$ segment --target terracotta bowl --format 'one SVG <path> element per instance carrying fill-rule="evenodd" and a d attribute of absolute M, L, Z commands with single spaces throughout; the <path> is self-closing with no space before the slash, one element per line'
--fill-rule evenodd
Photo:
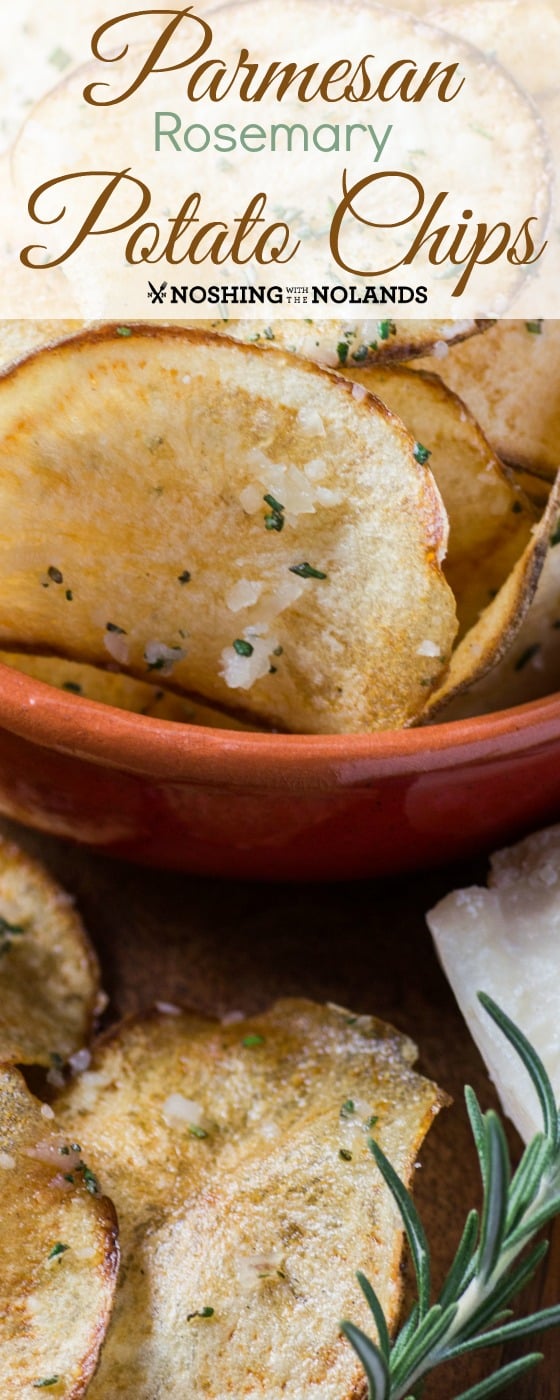
<path fill-rule="evenodd" d="M 560 694 L 488 717 L 408 731 L 346 736 L 286 736 L 223 731 L 187 726 L 121 711 L 53 688 L 0 665 L 0 811 L 28 825 L 139 862 L 197 873 L 263 879 L 334 879 L 385 874 L 438 864 L 487 850 L 560 817 Z"/>

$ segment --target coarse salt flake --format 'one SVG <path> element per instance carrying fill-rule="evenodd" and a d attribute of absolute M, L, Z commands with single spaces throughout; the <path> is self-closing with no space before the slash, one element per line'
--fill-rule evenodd
<path fill-rule="evenodd" d="M 163 676 L 170 675 L 175 666 L 187 656 L 187 648 L 169 646 L 159 641 L 154 640 L 147 643 L 144 650 L 144 659 L 149 667 L 155 669 Z"/>
<path fill-rule="evenodd" d="M 319 413 L 314 407 L 305 405 L 301 407 L 297 415 L 296 422 L 299 429 L 304 435 L 324 437 L 326 435 L 323 421 Z"/>
<path fill-rule="evenodd" d="M 435 658 L 440 656 L 440 648 L 438 644 L 428 639 L 426 639 L 418 646 L 416 655 Z"/>
<path fill-rule="evenodd" d="M 204 1110 L 198 1103 L 185 1097 L 181 1093 L 175 1092 L 168 1096 L 163 1105 L 162 1111 L 165 1121 L 171 1126 L 182 1123 L 190 1126 L 201 1127 L 204 1117 Z"/>
<path fill-rule="evenodd" d="M 129 645 L 127 637 L 121 634 L 105 631 L 103 640 L 105 648 L 115 661 L 122 665 L 127 665 L 129 661 Z"/>
<path fill-rule="evenodd" d="M 238 612 L 247 607 L 253 606 L 258 601 L 263 589 L 263 583 L 242 578 L 230 589 L 226 597 L 226 602 L 229 609 L 234 612 Z"/>

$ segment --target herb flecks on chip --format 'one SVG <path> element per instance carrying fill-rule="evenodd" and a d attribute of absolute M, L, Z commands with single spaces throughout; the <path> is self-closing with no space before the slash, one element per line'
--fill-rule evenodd
<path fill-rule="evenodd" d="M 301 564 L 290 566 L 289 571 L 301 578 L 308 579 L 313 579 L 324 580 L 329 576 L 324 572 L 315 568 L 307 562 L 302 562 Z"/>
<path fill-rule="evenodd" d="M 413 455 L 416 461 L 421 465 L 425 465 L 428 461 L 432 454 L 430 449 L 426 448 L 423 444 L 416 442 L 413 451 Z"/>

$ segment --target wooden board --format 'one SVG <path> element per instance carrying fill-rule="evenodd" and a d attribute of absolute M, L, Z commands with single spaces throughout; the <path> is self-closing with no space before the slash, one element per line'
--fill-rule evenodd
<path fill-rule="evenodd" d="M 279 995 L 303 995 L 379 1014 L 412 1036 L 420 1048 L 419 1068 L 449 1090 L 456 1102 L 441 1114 L 424 1147 L 417 1176 L 416 1199 L 432 1246 L 437 1282 L 451 1256 L 468 1209 L 480 1202 L 476 1163 L 462 1098 L 463 1083 L 471 1082 L 486 1107 L 496 1103 L 492 1088 L 435 958 L 423 915 L 449 888 L 485 880 L 485 863 L 391 881 L 305 886 L 262 885 L 201 880 L 113 863 L 99 856 L 5 823 L 0 828 L 41 858 L 74 895 L 99 952 L 110 1003 L 108 1020 L 150 1004 L 154 1000 L 180 1001 L 218 1016 L 232 1010 L 257 1011 Z M 560 1334 L 550 1333 L 536 1346 L 545 1352 L 544 1365 L 504 1394 L 505 1400 L 559 1400 Z M 489 1358 L 479 1355 L 432 1378 L 422 1400 L 451 1400 L 491 1370 Z M 560 1227 L 556 1224 L 546 1265 L 523 1299 L 524 1310 L 557 1303 L 560 1293 Z M 515 1151 L 519 1146 L 512 1130 L 511 1141 Z"/>

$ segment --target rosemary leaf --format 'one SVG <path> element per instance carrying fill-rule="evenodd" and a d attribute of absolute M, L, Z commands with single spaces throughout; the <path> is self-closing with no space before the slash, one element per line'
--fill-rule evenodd
<path fill-rule="evenodd" d="M 362 1364 L 369 1383 L 370 1400 L 390 1400 L 390 1383 L 388 1366 L 381 1352 L 369 1338 L 358 1328 L 350 1322 L 341 1324 L 341 1329 L 353 1346 Z"/>
<path fill-rule="evenodd" d="M 419 1314 L 420 1320 L 428 1309 L 430 1296 L 430 1263 L 429 1248 L 423 1227 L 412 1199 L 391 1164 L 375 1141 L 370 1139 L 368 1145 L 384 1178 L 392 1193 L 401 1213 L 405 1230 L 413 1261 L 417 1281 Z"/>
<path fill-rule="evenodd" d="M 482 1400 L 503 1390 L 506 1385 L 534 1367 L 542 1358 L 541 1353 L 533 1353 L 501 1369 L 488 1378 L 456 1397 L 456 1400 Z"/>
<path fill-rule="evenodd" d="M 462 1236 L 452 1264 L 448 1273 L 440 1294 L 440 1304 L 445 1307 L 453 1296 L 459 1296 L 468 1280 L 473 1266 L 471 1257 L 476 1243 L 479 1227 L 479 1216 L 477 1210 L 472 1210 L 467 1218 Z"/>
<path fill-rule="evenodd" d="M 560 1128 L 559 1115 L 552 1086 L 543 1064 L 537 1053 L 523 1033 L 497 1004 L 485 992 L 478 992 L 478 999 L 484 1008 L 515 1049 L 530 1076 L 540 1101 L 544 1122 L 543 1126 L 545 1135 L 558 1145 L 560 1144 Z"/>
<path fill-rule="evenodd" d="M 484 1281 L 493 1273 L 503 1242 L 507 1216 L 508 1196 L 511 1174 L 508 1149 L 504 1131 L 500 1121 L 495 1113 L 488 1113 L 485 1118 L 487 1177 L 485 1185 L 485 1195 L 479 1251 L 478 1272 Z"/>
<path fill-rule="evenodd" d="M 373 1316 L 378 1332 L 378 1342 L 380 1350 L 386 1362 L 389 1363 L 390 1345 L 390 1337 L 381 1303 L 374 1289 L 361 1271 L 357 1275 L 357 1279 Z"/>
<path fill-rule="evenodd" d="M 545 1331 L 560 1325 L 560 1304 L 525 1318 L 518 1319 L 508 1324 L 484 1333 L 457 1347 L 448 1352 L 447 1359 L 454 1359 L 464 1354 L 498 1344 L 502 1345 L 507 1342 Z"/>

